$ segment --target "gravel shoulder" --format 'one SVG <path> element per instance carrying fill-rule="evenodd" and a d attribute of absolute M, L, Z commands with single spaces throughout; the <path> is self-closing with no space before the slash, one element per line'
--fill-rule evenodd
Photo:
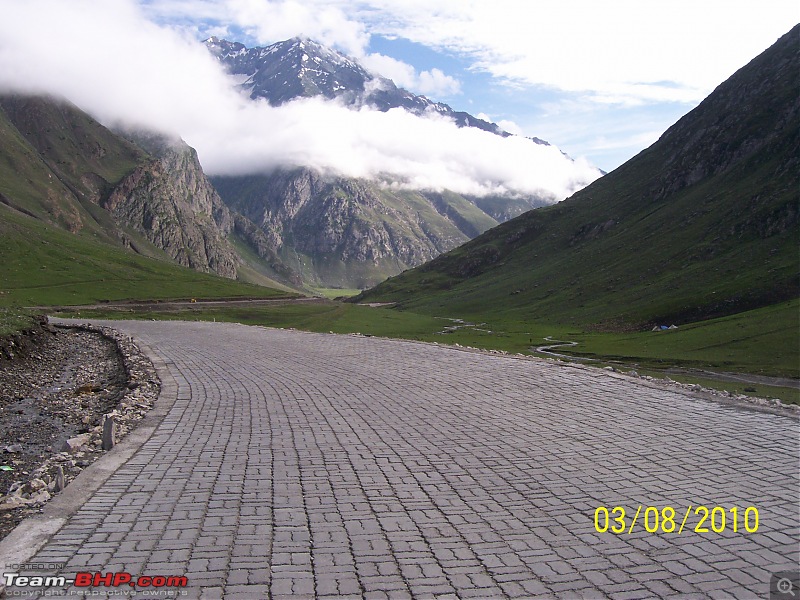
<path fill-rule="evenodd" d="M 152 364 L 127 337 L 108 329 L 64 327 L 54 327 L 44 321 L 38 328 L 18 337 L 14 343 L 6 343 L 0 356 L 0 539 L 4 538 L 26 517 L 41 513 L 43 505 L 87 467 L 103 455 L 102 442 L 103 426 L 106 419 L 113 419 L 114 439 L 121 440 L 148 411 L 158 396 L 160 385 Z"/>

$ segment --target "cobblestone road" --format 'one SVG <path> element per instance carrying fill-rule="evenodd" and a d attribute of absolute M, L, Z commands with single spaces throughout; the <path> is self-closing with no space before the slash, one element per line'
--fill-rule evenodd
<path fill-rule="evenodd" d="M 665 391 L 601 371 L 382 339 L 314 334 L 225 324 L 126 322 L 113 325 L 145 343 L 167 362 L 166 391 L 174 397 L 170 411 L 151 438 L 39 552 L 34 562 L 64 562 L 66 576 L 81 571 L 126 571 L 135 575 L 186 575 L 188 598 L 409 598 L 522 598 L 768 597 L 770 573 L 798 565 L 798 421 L 791 418 L 713 402 L 678 391 Z M 593 517 L 598 506 L 627 508 L 625 534 L 597 533 Z M 644 519 L 646 507 L 675 507 L 675 533 L 647 533 Z M 681 534 L 676 533 L 688 506 L 724 507 L 728 520 L 722 530 L 720 510 L 703 523 L 708 532 L 694 532 L 701 517 L 692 511 Z M 747 506 L 759 509 L 758 532 L 745 532 L 743 516 Z M 738 507 L 738 532 L 733 531 L 731 507 Z M 639 505 L 644 506 L 630 534 L 626 532 Z M 647 523 L 652 530 L 656 517 L 650 510 Z"/>

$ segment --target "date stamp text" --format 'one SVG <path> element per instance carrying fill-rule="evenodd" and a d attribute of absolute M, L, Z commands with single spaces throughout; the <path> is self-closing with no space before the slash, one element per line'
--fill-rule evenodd
<path fill-rule="evenodd" d="M 689 505 L 680 513 L 672 506 L 660 507 L 639 505 L 636 510 L 626 511 L 625 507 L 617 506 L 610 508 L 601 505 L 595 510 L 594 517 L 595 530 L 600 533 L 629 534 L 642 529 L 649 533 L 681 534 L 685 531 L 697 533 L 721 533 L 727 529 L 737 533 L 755 533 L 759 526 L 759 510 L 753 506 L 746 507 L 696 506 Z"/>

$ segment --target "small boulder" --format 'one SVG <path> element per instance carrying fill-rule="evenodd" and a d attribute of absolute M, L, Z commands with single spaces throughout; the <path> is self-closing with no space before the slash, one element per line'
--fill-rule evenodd
<path fill-rule="evenodd" d="M 31 495 L 29 502 L 32 504 L 43 504 L 48 501 L 51 497 L 51 495 L 47 489 L 43 489 Z"/>
<path fill-rule="evenodd" d="M 60 464 L 57 468 L 56 474 L 54 482 L 54 491 L 57 493 L 63 490 L 65 486 L 65 477 L 63 469 Z"/>
<path fill-rule="evenodd" d="M 10 495 L 0 499 L 0 512 L 6 511 L 10 511 L 23 506 L 27 506 L 28 501 L 20 496 Z"/>
<path fill-rule="evenodd" d="M 65 441 L 64 445 L 62 447 L 62 452 L 74 453 L 88 444 L 90 440 L 91 435 L 88 433 L 84 433 L 69 439 Z"/>
<path fill-rule="evenodd" d="M 103 425 L 102 442 L 101 446 L 103 450 L 107 451 L 112 449 L 116 444 L 116 430 L 114 417 L 110 415 L 107 415 L 104 420 Z"/>
<path fill-rule="evenodd" d="M 22 491 L 24 495 L 32 496 L 43 490 L 47 488 L 47 483 L 43 480 L 38 478 L 34 478 L 28 482 L 22 487 Z"/>

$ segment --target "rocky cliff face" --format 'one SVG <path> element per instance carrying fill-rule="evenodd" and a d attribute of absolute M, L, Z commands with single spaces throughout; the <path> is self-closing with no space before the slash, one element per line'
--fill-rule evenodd
<path fill-rule="evenodd" d="M 193 149 L 182 143 L 175 143 L 164 148 L 158 157 L 141 165 L 119 183 L 103 203 L 103 207 L 110 212 L 117 222 L 140 233 L 180 264 L 200 271 L 213 272 L 229 278 L 235 278 L 237 261 L 235 253 L 226 238 L 233 228 L 233 218 L 204 174 Z"/>
<path fill-rule="evenodd" d="M 422 263 L 460 244 L 498 223 L 464 198 L 454 194 L 425 194 L 420 192 L 388 190 L 368 181 L 323 176 L 308 169 L 298 169 L 290 171 L 279 171 L 269 175 L 245 177 L 214 177 L 213 182 L 230 208 L 257 224 L 282 259 L 316 285 L 335 287 L 366 287 L 402 270 Z"/>

